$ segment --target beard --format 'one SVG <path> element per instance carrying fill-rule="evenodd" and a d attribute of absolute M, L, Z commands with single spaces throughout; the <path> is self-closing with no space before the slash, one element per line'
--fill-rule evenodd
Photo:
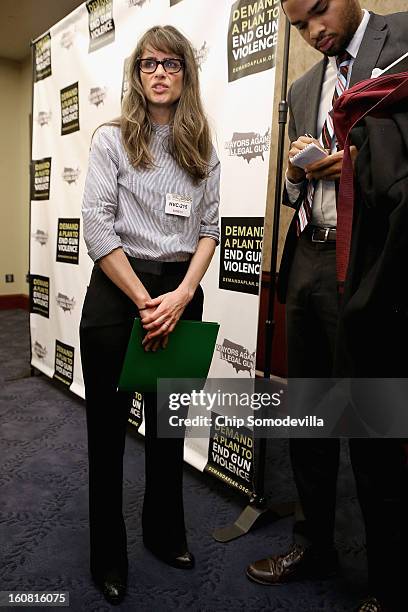
<path fill-rule="evenodd" d="M 340 22 L 342 25 L 341 31 L 335 34 L 336 40 L 332 47 L 324 54 L 327 56 L 336 56 L 345 50 L 354 36 L 361 22 L 363 15 L 361 9 L 358 4 L 356 4 L 355 0 L 349 0 L 345 4 L 340 18 Z"/>

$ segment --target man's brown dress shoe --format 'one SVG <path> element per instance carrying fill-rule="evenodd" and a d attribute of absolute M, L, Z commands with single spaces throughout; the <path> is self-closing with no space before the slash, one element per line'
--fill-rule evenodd
<path fill-rule="evenodd" d="M 332 549 L 322 555 L 315 552 L 311 547 L 307 548 L 299 544 L 294 544 L 287 554 L 271 556 L 253 563 L 249 565 L 246 571 L 247 577 L 251 580 L 260 584 L 269 585 L 275 585 L 297 580 L 308 578 L 321 578 L 328 577 L 334 574 L 338 567 L 338 560 L 336 550 Z"/>

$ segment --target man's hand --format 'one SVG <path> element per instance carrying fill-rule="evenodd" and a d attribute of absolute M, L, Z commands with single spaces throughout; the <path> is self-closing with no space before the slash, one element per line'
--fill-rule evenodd
<path fill-rule="evenodd" d="M 305 169 L 306 173 L 306 178 L 309 180 L 335 180 L 340 179 L 343 161 L 343 151 L 338 151 L 312 164 Z M 357 150 L 355 146 L 351 146 L 350 151 L 353 167 L 357 154 Z"/>
<path fill-rule="evenodd" d="M 314 143 L 321 148 L 321 144 L 315 139 L 311 137 L 305 136 L 300 136 L 296 141 L 292 142 L 288 155 L 288 160 L 287 177 L 291 182 L 295 183 L 299 183 L 303 181 L 306 177 L 305 172 L 303 169 L 296 166 L 291 163 L 290 159 L 300 152 L 308 145 L 311 143 Z"/>

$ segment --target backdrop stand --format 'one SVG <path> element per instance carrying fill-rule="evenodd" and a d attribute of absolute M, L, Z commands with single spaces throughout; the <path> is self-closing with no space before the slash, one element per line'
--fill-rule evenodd
<path fill-rule="evenodd" d="M 283 161 L 288 108 L 287 91 L 290 37 L 290 22 L 286 17 L 281 93 L 278 116 L 279 129 L 276 170 L 273 228 L 270 263 L 270 283 L 268 297 L 267 319 L 265 323 L 265 346 L 264 379 L 270 380 L 271 368 L 272 347 L 275 327 L 274 312 L 276 289 L 276 276 L 278 243 L 282 186 Z M 266 438 L 260 438 L 258 446 L 257 460 L 255 464 L 254 491 L 249 502 L 240 515 L 233 524 L 214 530 L 213 537 L 220 542 L 226 542 L 246 534 L 254 527 L 264 523 L 274 521 L 293 514 L 295 506 L 294 502 L 283 503 L 278 505 L 268 506 L 264 495 L 266 450 Z M 264 419 L 266 410 L 263 406 L 260 411 L 260 417 Z"/>
<path fill-rule="evenodd" d="M 31 192 L 32 178 L 32 168 L 30 162 L 29 182 L 29 233 L 29 251 L 28 274 L 27 273 L 29 289 L 29 341 L 30 355 L 29 359 L 30 367 L 30 372 L 29 376 L 31 377 L 35 376 L 35 369 L 32 363 L 33 352 L 32 347 L 31 316 L 32 293 L 31 272 L 31 244 L 32 210 Z M 32 77 L 31 84 L 31 114 L 29 123 L 30 129 L 29 137 L 30 157 L 31 161 L 33 158 L 33 141 L 34 97 L 35 69 L 35 59 L 34 40 L 31 40 L 30 46 L 31 58 L 31 73 Z"/>

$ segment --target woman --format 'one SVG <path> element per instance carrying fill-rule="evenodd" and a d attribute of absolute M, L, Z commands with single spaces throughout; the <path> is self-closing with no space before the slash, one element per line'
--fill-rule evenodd
<path fill-rule="evenodd" d="M 209 130 L 200 99 L 197 67 L 191 45 L 174 26 L 152 27 L 140 40 L 129 62 L 129 85 L 120 119 L 99 128 L 93 137 L 83 203 L 84 236 L 89 254 L 95 263 L 84 305 L 80 329 L 81 353 L 87 403 L 89 471 L 91 572 L 109 602 L 118 604 L 125 595 L 127 571 L 126 531 L 122 511 L 122 475 L 125 434 L 131 396 L 116 389 L 134 317 L 140 317 L 146 333 L 143 343 L 147 351 L 164 347 L 180 318 L 201 320 L 203 295 L 199 284 L 210 262 L 218 242 L 219 162 L 210 141 Z M 145 442 L 146 484 L 142 516 L 143 540 L 146 547 L 164 562 L 179 568 L 192 568 L 194 560 L 186 544 L 182 495 L 183 439 L 157 439 L 155 397 L 149 394 L 145 399 Z M 183 216 L 178 213 L 183 203 Z"/>

